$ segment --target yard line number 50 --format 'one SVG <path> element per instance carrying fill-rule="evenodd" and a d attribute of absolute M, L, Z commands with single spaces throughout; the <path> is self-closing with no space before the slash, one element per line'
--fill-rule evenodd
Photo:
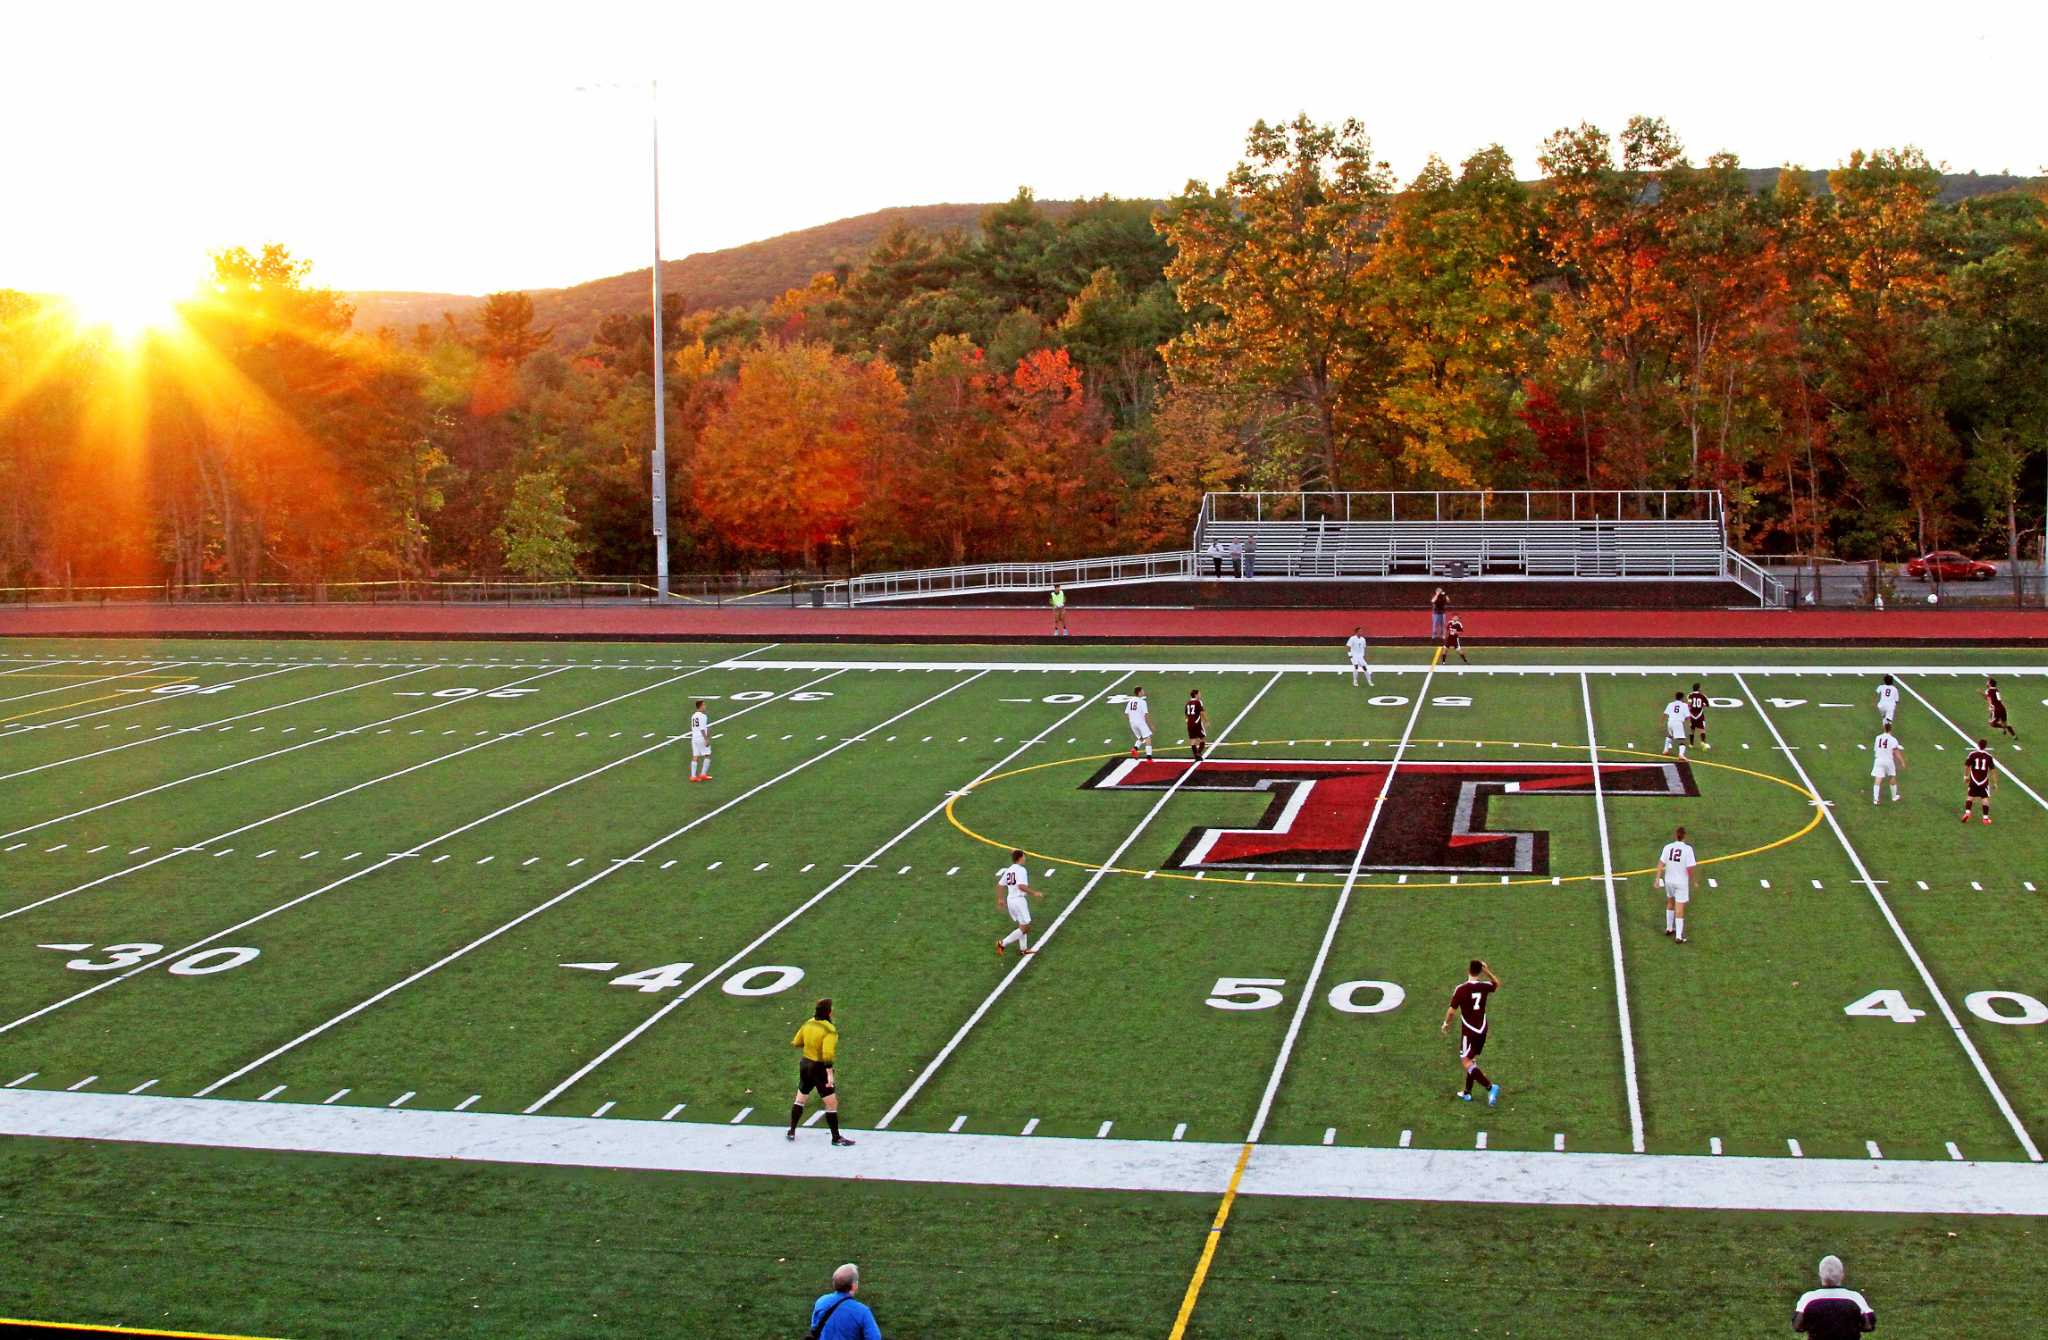
<path fill-rule="evenodd" d="M 1228 1011 L 1255 1011 L 1273 1008 L 1284 1001 L 1285 979 L 1224 977 L 1218 979 L 1205 1003 L 1212 1008 Z M 1355 980 L 1337 983 L 1325 996 L 1330 1007 L 1344 1014 L 1365 1015 L 1390 1012 L 1405 1002 L 1405 989 L 1396 983 L 1374 980 Z"/>

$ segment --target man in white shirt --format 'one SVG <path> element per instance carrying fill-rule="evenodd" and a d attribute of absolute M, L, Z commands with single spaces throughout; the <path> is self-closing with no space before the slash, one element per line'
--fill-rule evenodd
<path fill-rule="evenodd" d="M 1134 758 L 1138 757 L 1141 749 L 1145 758 L 1153 757 L 1152 742 L 1152 729 L 1149 723 L 1149 703 L 1142 687 L 1136 687 L 1124 703 L 1124 708 L 1133 739 L 1130 755 Z"/>
<path fill-rule="evenodd" d="M 706 713 L 704 700 L 697 700 L 690 720 L 689 731 L 691 750 L 691 766 L 689 782 L 710 782 L 711 748 L 708 717 Z"/>
<path fill-rule="evenodd" d="M 1890 785 L 1891 799 L 1895 803 L 1901 799 L 1898 775 L 1903 766 L 1904 749 L 1887 725 L 1872 743 L 1872 792 L 1874 805 L 1880 803 L 1880 789 L 1888 779 Z"/>
<path fill-rule="evenodd" d="M 1363 673 L 1367 687 L 1372 686 L 1372 674 L 1367 660 L 1368 646 L 1361 627 L 1356 627 L 1345 643 L 1351 674 L 1352 687 L 1357 687 L 1360 674 Z"/>
<path fill-rule="evenodd" d="M 1672 935 L 1677 943 L 1687 943 L 1685 919 L 1697 857 L 1687 838 L 1687 830 L 1682 826 L 1676 829 L 1674 839 L 1663 848 L 1658 859 L 1656 884 L 1667 893 L 1665 934 Z"/>
<path fill-rule="evenodd" d="M 1015 929 L 999 941 L 996 946 L 999 957 L 1003 956 L 1008 945 L 1014 941 L 1023 955 L 1036 953 L 1029 945 L 1028 936 L 1031 920 L 1029 898 L 1043 896 L 1029 886 L 1028 873 L 1023 863 L 1024 852 L 1019 849 L 1011 851 L 1011 864 L 998 872 L 996 883 L 999 891 L 999 905 L 1015 924 Z"/>
<path fill-rule="evenodd" d="M 1666 736 L 1661 753 L 1668 754 L 1675 748 L 1680 758 L 1687 758 L 1688 725 L 1690 718 L 1690 710 L 1683 692 L 1675 692 L 1672 700 L 1664 705 L 1664 714 L 1666 722 Z"/>
<path fill-rule="evenodd" d="M 1883 677 L 1876 691 L 1877 705 L 1883 728 L 1888 731 L 1893 725 L 1899 700 L 1899 690 L 1892 676 L 1888 674 Z"/>

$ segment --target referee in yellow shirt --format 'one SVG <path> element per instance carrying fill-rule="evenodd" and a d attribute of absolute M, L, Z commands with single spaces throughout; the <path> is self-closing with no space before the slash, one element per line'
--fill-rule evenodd
<path fill-rule="evenodd" d="M 790 1044 L 800 1049 L 799 1082 L 793 1101 L 787 1139 L 793 1141 L 805 1111 L 808 1094 L 815 1088 L 822 1096 L 833 1146 L 852 1146 L 855 1142 L 841 1135 L 838 1118 L 838 1102 L 834 1080 L 838 1032 L 832 1021 L 832 1001 L 825 997 L 816 1003 L 814 1017 L 799 1028 Z"/>

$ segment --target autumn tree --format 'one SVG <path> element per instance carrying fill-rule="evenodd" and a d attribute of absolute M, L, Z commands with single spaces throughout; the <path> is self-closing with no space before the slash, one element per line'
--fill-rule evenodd
<path fill-rule="evenodd" d="M 578 551 L 575 535 L 577 528 L 560 475 L 554 469 L 545 467 L 520 475 L 513 485 L 511 500 L 497 534 L 504 551 L 506 571 L 533 581 L 564 580 L 575 576 Z"/>

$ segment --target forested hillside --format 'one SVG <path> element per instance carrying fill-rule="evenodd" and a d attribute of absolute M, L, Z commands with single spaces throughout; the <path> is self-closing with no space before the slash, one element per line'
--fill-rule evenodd
<path fill-rule="evenodd" d="M 1356 123 L 1255 125 L 1234 170 L 1161 203 L 1099 199 L 1051 209 L 1024 193 L 962 227 L 957 216 L 892 221 L 868 244 L 813 238 L 803 259 L 756 260 L 773 298 L 695 307 L 671 292 L 658 387 L 641 277 L 619 277 L 619 302 L 496 293 L 456 319 L 367 325 L 282 245 L 219 254 L 213 284 L 172 329 L 133 347 L 76 326 L 60 303 L 0 292 L 0 577 L 5 585 L 646 573 L 652 397 L 665 396 L 674 565 L 682 571 L 774 562 L 859 568 L 1157 548 L 1181 543 L 1206 488 L 1721 488 L 1739 541 L 1756 549 L 1895 558 L 1942 543 L 2004 551 L 2039 533 L 2048 429 L 2048 200 L 2038 188 L 1965 191 L 1910 148 L 1850 152 L 1817 189 L 1805 170 L 1758 174 L 1726 155 L 1692 156 L 1663 121 L 1638 117 L 1614 136 L 1583 124 L 1550 137 L 1531 184 L 1496 145 L 1396 182 Z"/>

